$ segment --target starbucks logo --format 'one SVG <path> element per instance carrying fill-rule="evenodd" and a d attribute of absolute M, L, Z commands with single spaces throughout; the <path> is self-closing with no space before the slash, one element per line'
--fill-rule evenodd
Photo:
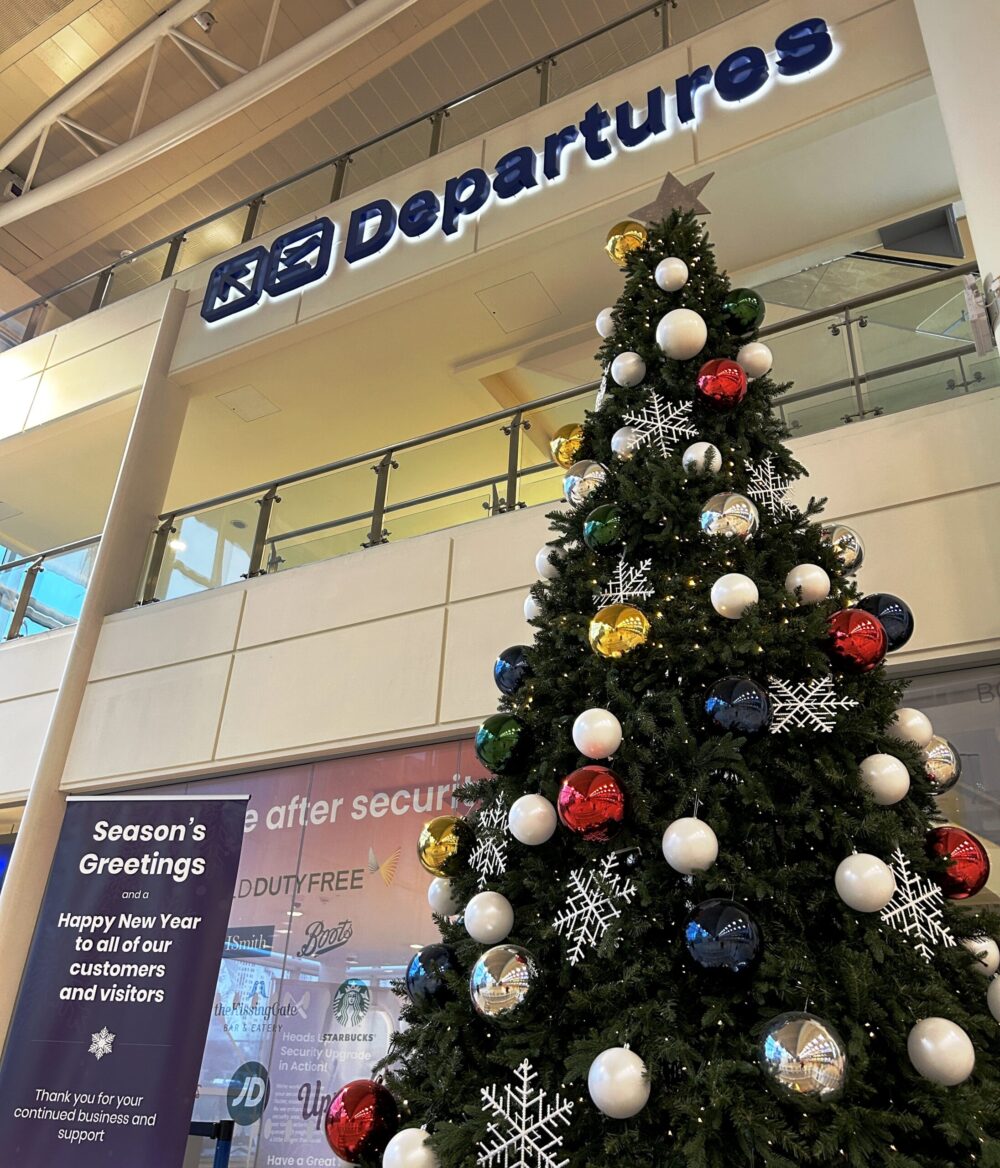
<path fill-rule="evenodd" d="M 342 984 L 336 992 L 333 1005 L 334 1014 L 342 1026 L 358 1026 L 368 1013 L 371 1001 L 371 994 L 368 986 L 363 981 L 356 979 L 349 979 Z"/>

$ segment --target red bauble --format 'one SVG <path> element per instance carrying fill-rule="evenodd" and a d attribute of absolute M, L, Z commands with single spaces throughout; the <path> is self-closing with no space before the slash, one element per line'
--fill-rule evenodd
<path fill-rule="evenodd" d="M 984 887 L 990 872 L 990 863 L 987 852 L 981 842 L 970 833 L 958 827 L 946 826 L 932 829 L 927 835 L 927 851 L 932 856 L 950 861 L 948 871 L 938 876 L 945 896 L 951 899 L 963 899 L 975 895 Z"/>
<path fill-rule="evenodd" d="M 397 1130 L 399 1117 L 396 1103 L 388 1089 L 373 1080 L 359 1079 L 346 1084 L 334 1097 L 328 1108 L 325 1123 L 325 1133 L 330 1146 L 337 1156 L 349 1163 L 358 1163 L 366 1156 L 380 1156 Z"/>
<path fill-rule="evenodd" d="M 885 657 L 888 645 L 884 627 L 877 618 L 862 610 L 853 608 L 839 610 L 828 618 L 830 641 L 828 649 L 834 661 L 856 672 L 868 672 L 877 667 Z"/>
<path fill-rule="evenodd" d="M 734 360 L 720 358 L 711 360 L 702 365 L 697 376 L 697 395 L 702 402 L 719 411 L 728 411 L 736 408 L 745 398 L 748 384 L 745 370 Z"/>
<path fill-rule="evenodd" d="M 560 821 L 568 828 L 589 841 L 606 841 L 624 817 L 624 793 L 616 776 L 606 767 L 598 765 L 587 765 L 573 772 L 562 781 L 558 798 L 557 809 Z"/>

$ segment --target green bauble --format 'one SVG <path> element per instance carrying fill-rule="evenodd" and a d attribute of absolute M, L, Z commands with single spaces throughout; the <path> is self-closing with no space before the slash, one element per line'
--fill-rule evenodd
<path fill-rule="evenodd" d="M 755 290 L 744 288 L 730 289 L 723 303 L 723 309 L 731 331 L 739 335 L 744 335 L 759 327 L 765 316 L 765 304 L 763 299 Z"/>
<path fill-rule="evenodd" d="M 480 761 L 491 771 L 500 775 L 516 755 L 524 734 L 524 724 L 512 714 L 498 713 L 487 718 L 480 727 L 476 737 L 476 754 Z"/>
<path fill-rule="evenodd" d="M 617 542 L 621 535 L 622 517 L 620 509 L 614 504 L 606 504 L 593 509 L 585 519 L 583 529 L 583 539 L 589 549 L 599 551 Z"/>

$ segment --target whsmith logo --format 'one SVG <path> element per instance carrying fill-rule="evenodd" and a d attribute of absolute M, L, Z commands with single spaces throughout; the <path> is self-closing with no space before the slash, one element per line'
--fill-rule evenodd
<path fill-rule="evenodd" d="M 306 940 L 298 952 L 298 957 L 317 957 L 332 951 L 346 944 L 353 935 L 352 920 L 344 920 L 330 929 L 321 921 L 312 922 L 305 930 Z"/>
<path fill-rule="evenodd" d="M 757 96 L 774 80 L 798 80 L 834 59 L 834 44 L 825 20 L 813 17 L 786 28 L 776 39 L 772 54 L 754 45 L 735 50 L 715 68 L 704 64 L 674 81 L 674 110 L 669 119 L 667 94 L 660 85 L 647 92 L 644 113 L 625 100 L 611 113 L 595 102 L 579 122 L 548 134 L 540 151 L 526 144 L 506 153 L 496 162 L 492 176 L 478 166 L 447 180 L 441 197 L 429 190 L 419 190 L 398 207 L 388 199 L 378 198 L 352 211 L 343 246 L 344 259 L 349 266 L 376 256 L 396 237 L 417 240 L 438 227 L 447 238 L 456 238 L 464 222 L 479 214 L 493 197 L 503 202 L 540 187 L 539 168 L 545 185 L 562 179 L 564 152 L 581 143 L 592 163 L 604 162 L 616 154 L 614 141 L 625 150 L 638 148 L 681 127 L 695 126 L 704 92 L 713 88 L 719 102 L 729 106 Z M 326 277 L 332 270 L 336 225 L 324 215 L 277 238 L 269 249 L 260 245 L 217 265 L 210 278 L 200 314 L 207 323 L 216 323 L 261 303 L 263 297 L 278 298 Z"/>

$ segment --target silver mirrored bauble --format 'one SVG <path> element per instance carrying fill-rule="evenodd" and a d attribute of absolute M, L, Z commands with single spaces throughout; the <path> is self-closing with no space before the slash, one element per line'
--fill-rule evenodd
<path fill-rule="evenodd" d="M 701 509 L 700 522 L 702 530 L 710 535 L 722 535 L 739 538 L 744 541 L 751 539 L 756 533 L 759 527 L 759 513 L 755 504 L 746 496 L 732 492 L 724 492 L 713 495 Z"/>
<path fill-rule="evenodd" d="M 473 1006 L 477 1013 L 486 1019 L 503 1023 L 513 1022 L 530 996 L 538 980 L 538 970 L 534 957 L 525 949 L 514 945 L 500 944 L 486 951 L 477 961 L 470 976 L 470 993 Z"/>
<path fill-rule="evenodd" d="M 845 572 L 852 574 L 861 567 L 864 557 L 864 546 L 860 536 L 852 529 L 840 523 L 822 526 L 820 533 L 823 542 L 831 546 L 837 555 Z"/>
<path fill-rule="evenodd" d="M 608 472 L 603 465 L 593 460 L 581 460 L 572 465 L 564 478 L 564 496 L 571 505 L 581 505 L 590 494 L 606 481 Z"/>
<path fill-rule="evenodd" d="M 933 735 L 923 750 L 924 769 L 934 795 L 939 796 L 952 789 L 960 780 L 962 769 L 962 760 L 955 747 L 946 739 L 938 735 Z"/>
<path fill-rule="evenodd" d="M 638 429 L 628 426 L 623 426 L 614 433 L 611 440 L 611 448 L 614 455 L 624 460 L 631 458 L 642 442 L 642 434 Z"/>
<path fill-rule="evenodd" d="M 758 1061 L 770 1086 L 779 1094 L 787 1097 L 806 1098 L 826 1103 L 835 1102 L 843 1090 L 847 1075 L 847 1055 L 841 1037 L 831 1025 L 815 1015 L 799 1012 L 783 1014 L 773 1019 L 766 1025 L 758 1050 Z"/>

